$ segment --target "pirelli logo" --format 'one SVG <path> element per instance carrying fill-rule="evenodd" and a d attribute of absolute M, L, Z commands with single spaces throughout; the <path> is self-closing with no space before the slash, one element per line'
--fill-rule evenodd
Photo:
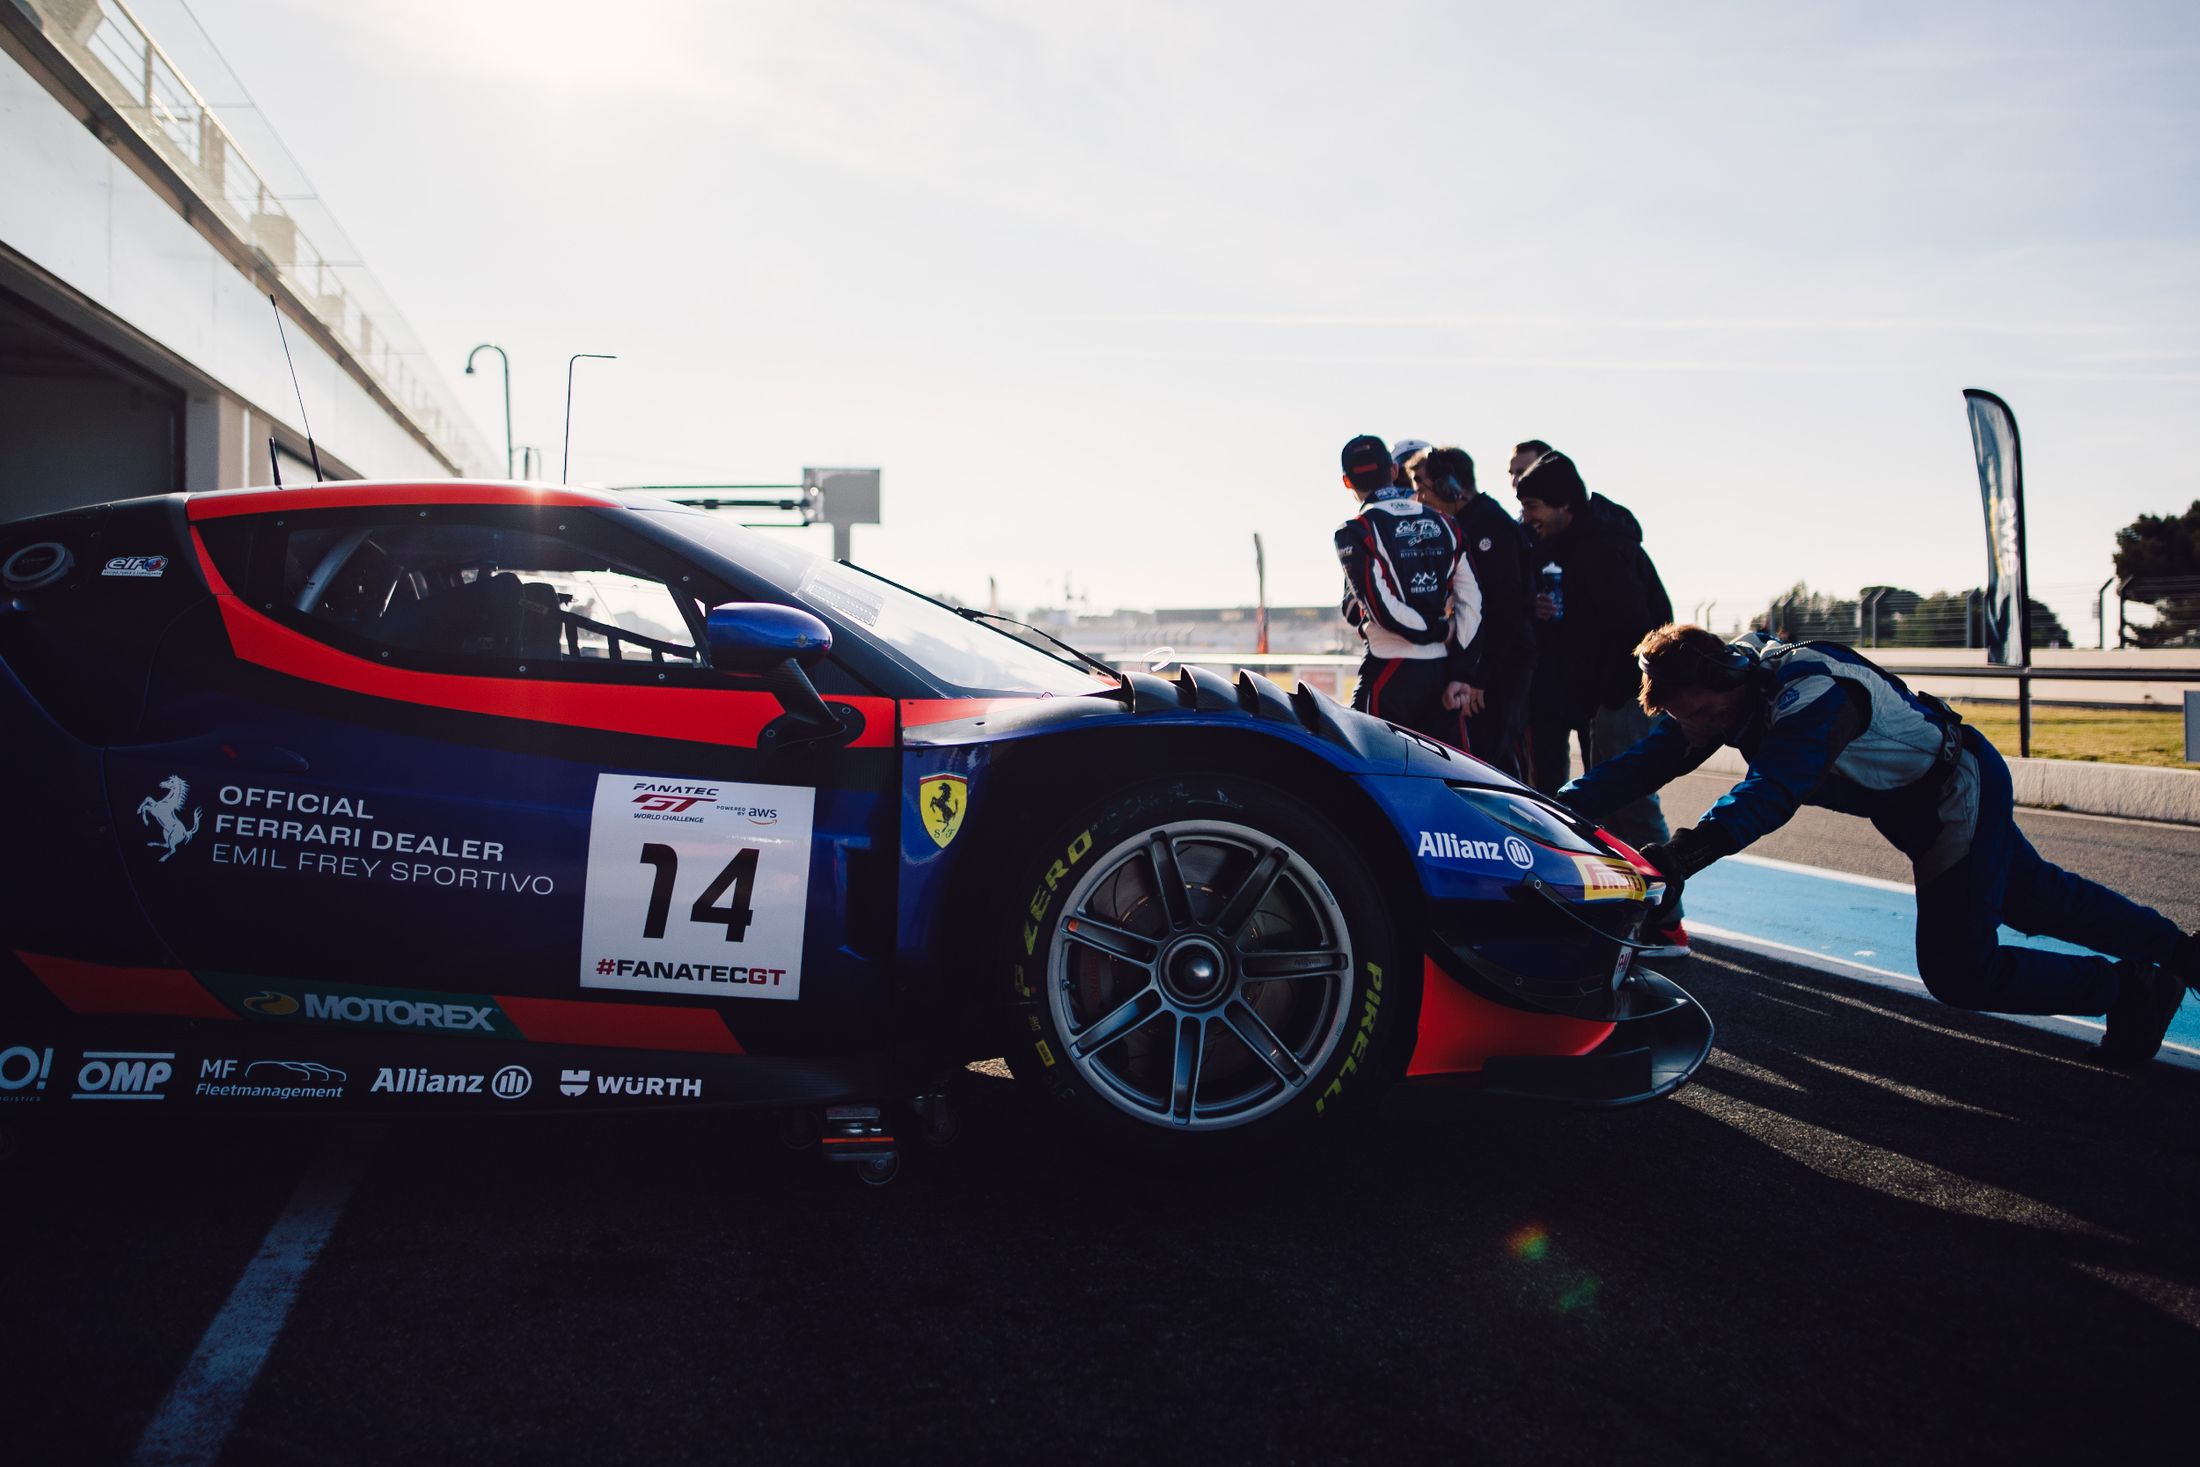
<path fill-rule="evenodd" d="M 1647 879 L 1631 865 L 1618 859 L 1592 856 L 1575 856 L 1573 860 L 1582 884 L 1582 899 L 1586 901 L 1609 900 L 1643 900 L 1647 893 Z"/>

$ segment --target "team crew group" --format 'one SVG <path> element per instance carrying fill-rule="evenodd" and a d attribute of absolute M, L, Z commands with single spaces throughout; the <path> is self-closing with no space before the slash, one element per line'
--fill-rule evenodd
<path fill-rule="evenodd" d="M 1864 818 L 1912 863 L 1917 910 L 1916 955 L 1920 980 L 1943 1003 L 1990 1012 L 2103 1016 L 2100 1058 L 2123 1068 L 2153 1060 L 2188 991 L 2200 990 L 2200 933 L 2184 933 L 2166 916 L 2042 858 L 2014 818 L 2012 779 L 1997 749 L 1949 705 L 1837 642 L 1788 643 L 1759 632 L 1726 642 L 1701 627 L 1678 625 L 1632 514 L 1586 489 L 1573 461 L 1539 440 L 1518 444 L 1509 465 L 1519 523 L 1477 490 L 1472 460 L 1462 450 L 1359 436 L 1345 445 L 1341 466 L 1361 508 L 1335 535 L 1348 583 L 1343 610 L 1368 643 L 1353 703 L 1361 710 L 1443 740 L 1518 776 L 1634 845 L 1666 879 L 1665 895 L 1646 923 L 1659 955 L 1686 954 L 1678 897 L 1686 880 L 1782 826 L 1806 803 Z M 1655 792 L 1703 764 L 1722 745 L 1739 751 L 1748 772 L 1689 829 L 1669 831 Z M 2001 940 L 2002 924 L 2079 947 L 2057 951 Z M 1586 773 L 1570 781 L 1570 740 L 1579 735 Z"/>
<path fill-rule="evenodd" d="M 1367 643 L 1353 706 L 1459 747 L 1552 795 L 1569 779 L 1572 741 L 1577 737 L 1589 768 L 1624 751 L 1650 730 L 1651 720 L 1638 703 L 1641 680 L 1634 649 L 1647 633 L 1672 621 L 1672 606 L 1630 511 L 1587 489 L 1573 460 L 1539 439 L 1518 444 L 1507 467 L 1520 518 L 1479 489 L 1473 459 L 1463 449 L 1361 435 L 1342 450 L 1344 482 L 1360 500 L 1360 511 L 1336 532 L 1336 547 L 1348 579 L 1342 610 Z M 1638 848 L 1664 843 L 1670 834 L 1654 793 L 1632 801 L 1604 818 L 1610 830 Z M 1685 955 L 1687 939 L 1676 908 L 1656 938 L 1663 956 Z"/>

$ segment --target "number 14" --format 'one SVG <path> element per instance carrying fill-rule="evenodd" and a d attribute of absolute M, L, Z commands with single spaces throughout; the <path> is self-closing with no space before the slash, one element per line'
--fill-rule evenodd
<path fill-rule="evenodd" d="M 742 941 L 753 916 L 751 905 L 759 852 L 753 845 L 738 852 L 708 885 L 690 907 L 689 917 L 692 922 L 723 924 L 727 942 Z M 677 852 L 667 844 L 649 843 L 643 846 L 639 861 L 654 868 L 654 877 L 643 931 L 644 938 L 663 939 L 678 868 Z M 731 886 L 733 891 L 730 901 L 723 907 L 715 905 Z"/>

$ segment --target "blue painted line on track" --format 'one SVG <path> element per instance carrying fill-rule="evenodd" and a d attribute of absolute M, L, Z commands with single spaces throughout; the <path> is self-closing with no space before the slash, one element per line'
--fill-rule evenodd
<path fill-rule="evenodd" d="M 1688 923 L 1729 931 L 1916 979 L 1914 899 L 1907 888 L 1896 890 L 1784 865 L 1764 864 L 1744 857 L 1722 861 L 1687 881 L 1685 906 Z M 2200 1049 L 2200 999 L 2189 996 L 2167 1033 L 2170 1042 Z M 2083 954 L 2092 950 L 2055 939 L 2023 934 L 2003 925 L 2001 941 L 2052 951 Z"/>

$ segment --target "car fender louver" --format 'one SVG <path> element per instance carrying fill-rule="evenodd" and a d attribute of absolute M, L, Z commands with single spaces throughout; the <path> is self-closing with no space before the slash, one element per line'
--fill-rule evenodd
<path fill-rule="evenodd" d="M 1274 682 L 1259 674 L 1241 669 L 1234 687 L 1240 710 L 1255 717 L 1289 723 L 1298 721 L 1289 697 Z"/>
<path fill-rule="evenodd" d="M 1290 695 L 1291 707 L 1301 725 L 1314 734 L 1358 753 L 1359 749 L 1345 729 L 1338 715 L 1345 710 L 1309 683 L 1299 682 Z"/>
<path fill-rule="evenodd" d="M 1187 664 L 1180 668 L 1175 687 L 1177 701 L 1180 706 L 1200 711 L 1235 711 L 1239 706 L 1237 694 L 1231 684 L 1209 669 Z"/>

